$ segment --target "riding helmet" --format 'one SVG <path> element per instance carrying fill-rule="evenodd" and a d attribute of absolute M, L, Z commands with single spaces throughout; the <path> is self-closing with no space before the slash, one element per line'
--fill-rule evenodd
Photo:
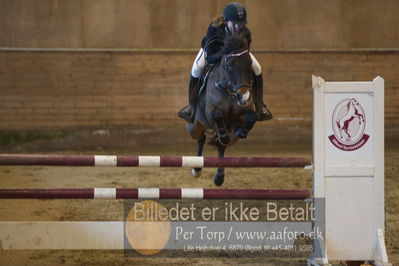
<path fill-rule="evenodd" d="M 236 2 L 232 2 L 228 4 L 227 4 L 225 8 L 224 7 L 223 15 L 224 19 L 230 21 L 241 24 L 247 24 L 247 15 L 246 8 L 241 4 Z"/>

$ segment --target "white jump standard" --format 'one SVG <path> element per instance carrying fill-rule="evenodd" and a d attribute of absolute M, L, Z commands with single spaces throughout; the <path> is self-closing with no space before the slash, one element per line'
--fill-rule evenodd
<path fill-rule="evenodd" d="M 384 242 L 384 81 L 381 77 L 377 77 L 371 82 L 325 82 L 322 78 L 313 76 L 313 195 L 315 199 L 316 219 L 316 224 L 325 223 L 325 239 L 318 239 L 315 243 L 316 251 L 313 258 L 308 260 L 308 265 L 329 265 L 329 260 L 362 261 L 369 261 L 379 265 L 389 265 Z"/>

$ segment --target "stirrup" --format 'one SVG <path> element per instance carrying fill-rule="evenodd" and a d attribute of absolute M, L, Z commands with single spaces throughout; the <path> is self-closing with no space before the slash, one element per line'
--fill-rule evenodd
<path fill-rule="evenodd" d="M 262 121 L 271 120 L 273 117 L 272 113 L 268 110 L 266 105 L 264 103 L 262 107 L 259 111 L 258 109 L 257 115 L 258 121 Z"/>

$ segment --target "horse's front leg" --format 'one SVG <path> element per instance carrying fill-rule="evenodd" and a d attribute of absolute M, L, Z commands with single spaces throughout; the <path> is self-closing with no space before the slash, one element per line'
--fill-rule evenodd
<path fill-rule="evenodd" d="M 244 112 L 244 125 L 241 127 L 234 127 L 234 134 L 239 138 L 246 138 L 249 132 L 255 124 L 257 120 L 257 118 L 256 113 L 252 110 L 249 109 Z"/>
<path fill-rule="evenodd" d="M 206 138 L 205 131 L 203 131 L 201 136 L 198 140 L 197 143 L 198 143 L 196 156 L 202 156 L 203 149 L 205 142 Z M 202 170 L 202 168 L 193 168 L 192 171 L 192 176 L 197 178 L 200 177 Z"/>
<path fill-rule="evenodd" d="M 220 110 L 215 109 L 211 111 L 211 117 L 213 121 L 214 121 L 216 125 L 216 129 L 218 136 L 218 140 L 220 144 L 225 145 L 229 144 L 230 142 L 230 138 L 227 131 L 223 120 L 223 116 Z"/>
<path fill-rule="evenodd" d="M 218 167 L 214 177 L 214 184 L 217 186 L 221 186 L 224 182 L 224 167 Z M 218 158 L 222 158 L 224 157 L 225 147 L 224 145 L 220 144 L 218 144 Z"/>

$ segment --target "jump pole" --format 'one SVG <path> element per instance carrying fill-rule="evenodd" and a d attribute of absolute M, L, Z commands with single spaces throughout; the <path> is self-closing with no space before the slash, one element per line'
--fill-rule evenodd
<path fill-rule="evenodd" d="M 213 157 L 191 156 L 129 156 L 107 155 L 38 155 L 16 154 L 0 154 L 0 165 L 25 165 L 48 166 L 103 166 L 126 167 L 276 167 L 299 168 L 303 168 L 311 164 L 310 160 L 304 158 L 288 157 L 227 157 L 221 158 Z"/>
<path fill-rule="evenodd" d="M 77 189 L 0 189 L 0 199 L 260 199 L 305 199 L 310 197 L 309 190 L 276 190 L 254 189 L 214 189 L 192 188 L 83 188 Z"/>

